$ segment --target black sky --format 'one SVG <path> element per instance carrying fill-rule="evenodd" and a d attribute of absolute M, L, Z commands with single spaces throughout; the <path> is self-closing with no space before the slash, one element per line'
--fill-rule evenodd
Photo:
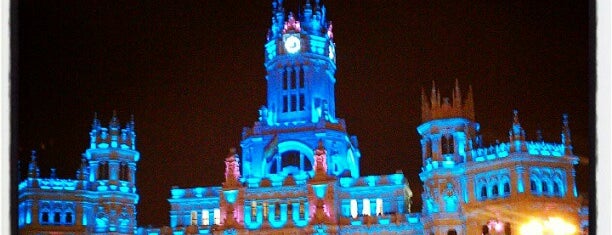
<path fill-rule="evenodd" d="M 257 118 L 257 109 L 266 102 L 265 71 L 263 65 L 265 36 L 271 21 L 271 0 L 134 1 L 43 1 L 23 0 L 13 2 L 16 6 L 13 21 L 15 77 L 12 81 L 14 150 L 11 158 L 21 160 L 21 176 L 25 176 L 30 150 L 38 150 L 42 176 L 47 177 L 51 167 L 57 168 L 58 176 L 73 178 L 89 140 L 88 134 L 95 111 L 106 126 L 114 109 L 124 124 L 133 113 L 136 121 L 137 147 L 143 156 L 138 164 L 137 183 L 141 199 L 138 208 L 138 225 L 168 225 L 169 191 L 172 186 L 188 187 L 220 185 L 223 179 L 223 160 L 230 147 L 239 147 L 242 128 L 251 125 Z M 350 133 L 358 136 L 362 157 L 362 175 L 387 174 L 403 170 L 415 192 L 416 209 L 420 212 L 420 145 L 416 128 L 420 121 L 420 88 L 430 89 L 434 79 L 443 96 L 450 96 L 456 78 L 465 94 L 469 83 L 473 86 L 477 118 L 486 144 L 507 140 L 512 120 L 512 110 L 517 109 L 528 139 L 535 139 L 536 131 L 541 128 L 545 141 L 560 142 L 561 114 L 569 113 L 575 153 L 582 157 L 578 170 L 579 191 L 588 192 L 589 160 L 593 154 L 589 140 L 590 129 L 589 57 L 589 24 L 588 5 L 586 1 L 530 0 L 508 1 L 323 1 L 332 22 L 337 55 L 336 92 L 337 116 L 345 119 Z M 285 10 L 297 12 L 298 0 L 285 0 Z"/>

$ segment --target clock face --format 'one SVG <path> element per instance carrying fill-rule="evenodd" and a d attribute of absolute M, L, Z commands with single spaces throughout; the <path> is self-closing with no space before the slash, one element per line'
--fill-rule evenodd
<path fill-rule="evenodd" d="M 286 38 L 284 45 L 288 53 L 295 53 L 299 51 L 301 47 L 299 38 L 295 36 L 288 36 L 290 37 Z"/>

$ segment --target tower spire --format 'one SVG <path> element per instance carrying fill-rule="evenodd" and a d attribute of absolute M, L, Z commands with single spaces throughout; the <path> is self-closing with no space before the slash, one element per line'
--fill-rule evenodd
<path fill-rule="evenodd" d="M 562 137 L 562 142 L 565 148 L 565 153 L 566 155 L 570 155 L 573 154 L 573 147 L 571 143 L 571 136 L 568 119 L 568 114 L 563 114 L 563 123 L 562 132 L 561 139 Z"/>
<path fill-rule="evenodd" d="M 462 106 L 461 93 L 459 86 L 459 82 L 458 79 L 455 79 L 455 86 L 453 94 L 453 108 L 457 110 L 460 110 L 461 106 Z"/>
<path fill-rule="evenodd" d="M 28 177 L 31 178 L 38 178 L 39 176 L 39 169 L 37 165 L 36 158 L 36 151 L 34 150 L 32 150 L 31 154 L 31 158 L 28 169 Z"/>
<path fill-rule="evenodd" d="M 468 93 L 464 104 L 464 110 L 466 117 L 467 117 L 472 120 L 475 120 L 474 106 L 473 95 L 472 87 L 473 86 L 469 85 Z"/>

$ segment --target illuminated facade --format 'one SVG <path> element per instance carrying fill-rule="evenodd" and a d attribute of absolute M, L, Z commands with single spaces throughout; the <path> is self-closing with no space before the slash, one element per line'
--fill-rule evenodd
<path fill-rule="evenodd" d="M 527 141 L 516 110 L 511 122 L 508 140 L 488 147 L 481 146 L 480 125 L 476 122 L 471 86 L 464 98 L 457 82 L 450 99 L 441 97 L 434 85 L 429 96 L 422 92 L 422 122 L 416 129 L 421 136 L 422 168 L 420 176 L 425 191 L 421 194 L 423 205 L 421 213 L 410 212 L 412 192 L 402 172 L 377 176 L 362 176 L 359 169 L 361 155 L 356 137 L 348 134 L 345 122 L 336 116 L 334 89 L 335 84 L 336 54 L 331 24 L 326 20 L 326 8 L 317 1 L 306 1 L 299 19 L 291 13 L 286 14 L 281 0 L 272 0 L 272 22 L 265 47 L 265 61 L 267 88 L 267 104 L 259 109 L 259 118 L 252 127 L 242 130 L 241 155 L 233 148 L 225 159 L 225 182 L 219 187 L 171 188 L 169 202 L 171 207 L 169 227 L 136 229 L 135 206 L 138 201 L 134 176 L 139 155 L 135 147 L 134 123 L 130 122 L 125 129 L 120 130 L 115 116 L 108 129 L 102 128 L 96 118 L 91 133 L 91 146 L 86 152 L 76 180 L 43 179 L 39 177 L 34 154 L 30 165 L 28 178 L 19 185 L 19 222 L 21 230 L 28 234 L 48 234 L 52 231 L 68 234 L 363 234 L 540 234 L 545 233 L 562 234 L 557 229 L 575 234 L 588 223 L 588 212 L 582 207 L 576 190 L 574 165 L 579 161 L 573 153 L 567 115 L 561 121 L 561 143 L 547 143 L 540 139 Z"/>
<path fill-rule="evenodd" d="M 36 162 L 36 155 L 33 150 L 29 165 L 27 179 L 19 183 L 18 224 L 21 234 L 134 234 L 137 228 L 136 213 L 136 207 L 139 197 L 137 193 L 135 177 L 136 168 L 140 155 L 136 148 L 136 137 L 133 119 L 122 129 L 116 115 L 114 113 L 108 127 L 102 127 L 97 117 L 94 119 L 90 136 L 90 147 L 82 154 L 81 166 L 76 175 L 76 179 L 59 179 L 54 176 L 53 171 L 49 178 L 40 178 L 39 169 Z"/>

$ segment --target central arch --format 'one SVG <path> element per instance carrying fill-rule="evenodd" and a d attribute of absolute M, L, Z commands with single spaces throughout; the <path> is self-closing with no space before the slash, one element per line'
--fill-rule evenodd
<path fill-rule="evenodd" d="M 284 165 L 286 166 L 281 165 L 281 171 L 286 171 L 284 172 L 290 174 L 296 171 L 302 170 L 312 177 L 314 172 L 312 164 L 313 162 L 313 155 L 314 151 L 311 147 L 306 144 L 299 141 L 292 140 L 288 140 L 278 144 L 278 155 L 274 158 L 281 158 L 281 163 L 289 164 L 290 166 Z M 278 173 L 276 169 L 278 163 L 273 160 L 269 162 L 266 162 L 264 170 L 267 175 Z M 301 155 L 304 157 L 304 168 L 300 170 L 299 161 L 298 159 L 298 166 L 293 166 L 292 164 L 293 160 L 283 159 L 282 158 L 295 157 Z"/>

